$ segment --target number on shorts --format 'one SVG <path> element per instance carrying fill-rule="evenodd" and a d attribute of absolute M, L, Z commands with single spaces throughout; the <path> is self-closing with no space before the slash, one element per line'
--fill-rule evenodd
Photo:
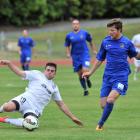
<path fill-rule="evenodd" d="M 27 98 L 21 97 L 21 101 L 20 99 L 21 104 L 25 103 L 26 99 Z"/>

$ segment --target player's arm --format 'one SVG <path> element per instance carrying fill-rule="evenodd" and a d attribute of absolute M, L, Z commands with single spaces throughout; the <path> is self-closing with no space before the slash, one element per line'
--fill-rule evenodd
<path fill-rule="evenodd" d="M 67 46 L 66 49 L 66 55 L 69 59 L 71 55 L 70 54 L 71 47 L 69 46 Z"/>
<path fill-rule="evenodd" d="M 69 59 L 71 55 L 70 56 L 71 52 L 71 42 L 69 34 L 66 35 L 66 36 L 64 45 L 66 49 L 66 55 Z"/>
<path fill-rule="evenodd" d="M 81 121 L 75 116 L 74 116 L 66 105 L 63 101 L 55 101 L 58 106 L 59 106 L 60 110 L 64 112 L 65 114 L 66 115 L 75 123 L 78 125 L 82 126 L 83 125 Z"/>
<path fill-rule="evenodd" d="M 22 48 L 18 47 L 18 52 L 20 56 L 21 54 L 21 49 Z"/>
<path fill-rule="evenodd" d="M 7 65 L 13 72 L 19 76 L 24 77 L 25 77 L 25 72 L 21 70 L 15 65 L 10 61 L 8 60 L 0 60 L 0 64 L 3 65 Z"/>
<path fill-rule="evenodd" d="M 90 47 L 94 55 L 95 54 L 96 56 L 97 52 L 96 48 L 95 43 L 94 44 L 92 40 L 91 42 L 89 42 Z"/>
<path fill-rule="evenodd" d="M 82 75 L 82 77 L 89 77 L 90 76 L 99 68 L 103 61 L 96 60 L 94 65 L 93 66 L 90 71 L 86 72 L 85 71 Z"/>
<path fill-rule="evenodd" d="M 18 50 L 19 55 L 21 55 L 21 43 L 19 38 L 18 40 L 18 44 L 17 42 Z"/>
<path fill-rule="evenodd" d="M 97 52 L 96 47 L 94 42 L 93 44 L 93 40 L 92 37 L 90 33 L 86 32 L 86 39 L 89 43 L 89 45 L 94 55 L 95 54 L 96 56 Z"/>

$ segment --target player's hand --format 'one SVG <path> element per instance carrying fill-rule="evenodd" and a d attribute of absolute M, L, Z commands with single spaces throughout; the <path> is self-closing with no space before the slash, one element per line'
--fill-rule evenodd
<path fill-rule="evenodd" d="M 11 62 L 8 60 L 0 60 L 0 64 L 3 65 L 7 65 Z"/>
<path fill-rule="evenodd" d="M 90 76 L 91 74 L 89 71 L 88 72 L 84 72 L 82 75 L 82 78 L 86 78 Z"/>
<path fill-rule="evenodd" d="M 73 118 L 73 120 L 72 118 L 73 122 L 80 126 L 83 126 L 83 123 L 77 118 Z"/>
<path fill-rule="evenodd" d="M 70 54 L 66 54 L 66 57 L 69 58 L 72 56 Z"/>
<path fill-rule="evenodd" d="M 18 52 L 20 56 L 22 54 L 23 53 L 19 50 Z"/>

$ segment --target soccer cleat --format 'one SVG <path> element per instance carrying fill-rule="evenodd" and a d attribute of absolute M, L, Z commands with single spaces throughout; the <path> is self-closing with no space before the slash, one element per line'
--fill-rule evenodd
<path fill-rule="evenodd" d="M 5 123 L 5 120 L 9 117 L 5 116 L 7 117 L 0 117 L 0 122 Z"/>
<path fill-rule="evenodd" d="M 87 85 L 90 89 L 92 87 L 92 83 L 91 83 L 90 79 L 87 79 Z"/>
<path fill-rule="evenodd" d="M 89 92 L 87 90 L 85 91 L 84 92 L 84 96 L 88 96 Z"/>
<path fill-rule="evenodd" d="M 103 127 L 98 125 L 96 127 L 96 131 L 102 131 L 103 129 Z"/>

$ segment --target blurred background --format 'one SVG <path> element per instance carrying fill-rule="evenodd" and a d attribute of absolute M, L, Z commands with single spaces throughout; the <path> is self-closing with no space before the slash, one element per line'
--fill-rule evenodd
<path fill-rule="evenodd" d="M 114 18 L 119 17 L 123 19 L 124 24 L 127 24 L 124 29 L 124 33 L 130 38 L 135 34 L 139 32 L 140 14 L 140 0 L 119 0 L 121 1 L 115 0 L 21 0 L 0 0 L 0 54 L 1 58 L 14 59 L 16 60 L 19 59 L 19 55 L 17 52 L 18 47 L 17 46 L 17 42 L 18 38 L 22 35 L 22 29 L 29 29 L 29 35 L 35 40 L 36 44 L 35 51 L 32 59 L 52 59 L 65 58 L 64 40 L 67 33 L 72 30 L 71 27 L 71 21 L 74 17 L 80 19 L 81 24 L 81 28 L 88 30 L 93 36 L 93 39 L 97 47 L 98 48 L 102 39 L 106 36 L 106 24 L 109 18 Z"/>

